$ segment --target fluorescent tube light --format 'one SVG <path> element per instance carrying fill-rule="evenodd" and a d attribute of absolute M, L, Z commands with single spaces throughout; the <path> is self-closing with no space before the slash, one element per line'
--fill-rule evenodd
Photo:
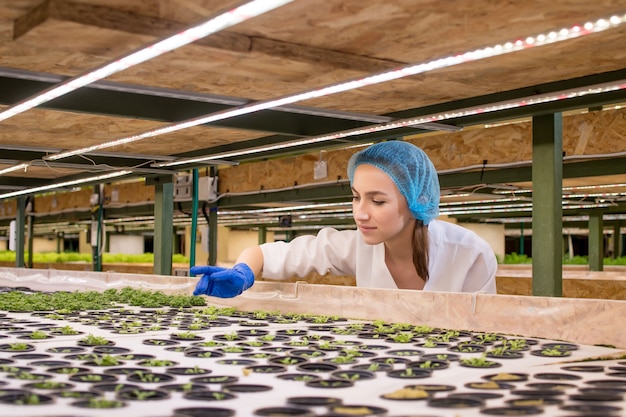
<path fill-rule="evenodd" d="M 0 200 L 13 197 L 30 194 L 38 193 L 38 192 L 67 187 L 89 182 L 100 182 L 104 180 L 118 177 L 129 174 L 133 171 L 127 170 L 123 170 L 97 176 L 78 179 L 64 182 L 51 184 L 43 186 L 29 188 L 18 191 L 11 192 L 3 194 L 0 194 Z"/>
<path fill-rule="evenodd" d="M 479 204 L 484 205 L 488 203 L 496 203 L 512 202 L 521 201 L 524 199 L 516 197 L 508 198 L 501 198 L 478 200 L 471 200 L 452 202 L 441 203 L 439 207 L 463 206 L 474 206 Z M 504 205 L 498 204 L 499 207 Z"/>
<path fill-rule="evenodd" d="M 620 187 L 626 187 L 626 183 L 618 183 L 616 184 L 601 184 L 597 185 L 579 186 L 575 186 L 563 187 L 564 192 L 565 191 L 575 191 L 589 189 L 615 188 Z"/>
<path fill-rule="evenodd" d="M 2 121 L 92 83 L 173 50 L 181 47 L 212 34 L 291 2 L 292 0 L 254 0 L 214 17 L 203 23 L 185 30 L 167 38 L 156 42 L 87 73 L 71 78 L 36 95 L 6 109 L 0 113 L 0 121 Z"/>
<path fill-rule="evenodd" d="M 510 212 L 532 212 L 532 207 L 515 206 L 509 207 L 504 206 L 502 207 L 480 208 L 470 209 L 472 208 L 462 209 L 440 209 L 440 215 L 456 215 L 479 214 L 505 213 Z M 563 210 L 583 209 L 602 208 L 610 207 L 612 204 L 601 203 L 596 204 L 564 205 Z"/>
<path fill-rule="evenodd" d="M 12 167 L 7 168 L 0 170 L 0 175 L 1 175 L 12 172 L 21 170 L 25 170 L 28 168 L 28 164 L 26 163 L 21 163 L 23 164 L 19 164 Z"/>

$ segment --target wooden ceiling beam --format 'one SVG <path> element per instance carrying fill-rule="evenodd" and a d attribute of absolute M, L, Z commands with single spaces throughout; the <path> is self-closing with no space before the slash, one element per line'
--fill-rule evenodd
<path fill-rule="evenodd" d="M 252 44 L 251 51 L 277 57 L 324 66 L 341 69 L 354 70 L 366 73 L 374 73 L 386 71 L 406 65 L 406 63 L 396 61 L 374 58 L 304 45 L 258 37 L 252 37 Z"/>
<path fill-rule="evenodd" d="M 14 21 L 13 26 L 13 31 L 12 35 L 14 41 L 23 36 L 50 18 L 50 6 L 51 0 L 45 0 Z"/>
<path fill-rule="evenodd" d="M 70 0 L 51 0 L 51 17 L 59 20 L 68 21 L 85 25 L 135 34 L 152 36 L 162 38 L 183 30 L 187 28 L 189 24 L 133 13 L 98 5 L 74 2 Z M 220 31 L 194 43 L 210 47 L 229 50 L 235 52 L 244 53 L 250 51 L 251 40 L 246 36 L 226 31 Z"/>
<path fill-rule="evenodd" d="M 162 38 L 187 28 L 189 24 L 120 10 L 98 5 L 75 2 L 70 0 L 46 0 L 14 22 L 13 35 L 14 40 L 26 35 L 29 31 L 51 18 L 90 26 L 136 34 Z M 220 31 L 197 41 L 193 44 L 240 54 L 248 54 L 255 53 L 278 58 L 318 65 L 331 68 L 352 70 L 364 73 L 373 73 L 385 71 L 404 65 L 406 63 L 351 54 L 338 51 L 254 36 L 250 36 L 230 31 Z"/>

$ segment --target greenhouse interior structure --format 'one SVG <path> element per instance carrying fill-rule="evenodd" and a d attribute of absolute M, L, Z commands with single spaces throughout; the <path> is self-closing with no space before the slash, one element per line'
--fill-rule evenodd
<path fill-rule="evenodd" d="M 120 412 L 139 417 L 283 416 L 471 417 L 488 415 L 623 416 L 626 412 L 626 338 L 620 324 L 626 311 L 626 4 L 617 0 L 527 1 L 523 2 L 404 0 L 0 0 L 0 405 L 3 416 L 108 417 Z M 487 241 L 498 259 L 497 294 L 421 291 L 356 287 L 355 277 L 316 273 L 280 280 L 259 278 L 250 289 L 231 299 L 192 295 L 198 279 L 188 272 L 193 265 L 232 266 L 244 247 L 316 233 L 322 228 L 355 229 L 347 167 L 350 156 L 372 144 L 392 140 L 411 142 L 424 150 L 436 168 L 441 189 L 439 219 L 468 228 Z"/>

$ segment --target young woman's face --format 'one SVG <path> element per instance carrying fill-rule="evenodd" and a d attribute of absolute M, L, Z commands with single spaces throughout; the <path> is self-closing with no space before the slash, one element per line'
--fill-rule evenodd
<path fill-rule="evenodd" d="M 414 220 L 408 208 L 406 200 L 390 177 L 378 168 L 368 164 L 361 164 L 355 170 L 352 187 L 353 197 L 353 217 L 366 243 L 374 245 L 382 242 L 386 242 L 406 236 L 411 236 Z M 406 233 L 410 226 L 411 234 Z"/>

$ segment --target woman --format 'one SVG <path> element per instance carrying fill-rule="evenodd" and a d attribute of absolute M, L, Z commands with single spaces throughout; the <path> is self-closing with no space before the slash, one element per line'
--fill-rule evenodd
<path fill-rule="evenodd" d="M 325 227 L 315 236 L 300 236 L 289 242 L 275 242 L 249 248 L 241 252 L 233 269 L 208 266 L 193 267 L 190 274 L 203 274 L 194 291 L 195 295 L 204 294 L 222 297 L 234 297 L 253 285 L 255 276 L 277 279 L 306 275 L 313 271 L 323 274 L 356 276 L 356 286 L 439 291 L 496 293 L 495 279 L 497 260 L 490 246 L 473 232 L 455 224 L 437 220 L 440 190 L 436 171 L 432 163 L 422 150 L 408 142 L 390 141 L 373 145 L 353 155 L 347 165 L 353 196 L 353 215 L 358 229 L 340 231 Z"/>

